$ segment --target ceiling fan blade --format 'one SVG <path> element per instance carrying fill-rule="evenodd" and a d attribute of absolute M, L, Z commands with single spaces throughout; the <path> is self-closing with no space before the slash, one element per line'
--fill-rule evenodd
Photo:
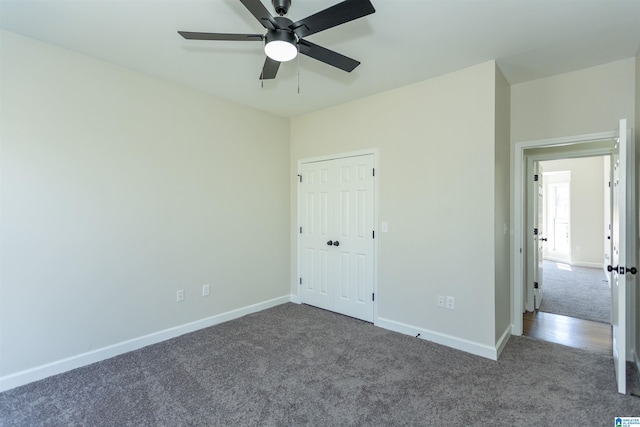
<path fill-rule="evenodd" d="M 370 14 L 374 13 L 375 9 L 369 0 L 346 0 L 308 17 L 289 25 L 289 27 L 300 38 L 334 27 Z"/>
<path fill-rule="evenodd" d="M 278 70 L 281 63 L 270 58 L 267 56 L 260 76 L 260 80 L 273 79 L 275 78 Z"/>
<path fill-rule="evenodd" d="M 276 22 L 274 18 L 264 6 L 260 0 L 239 0 L 254 16 L 265 28 L 273 30 L 280 28 Z"/>
<path fill-rule="evenodd" d="M 348 72 L 353 71 L 360 63 L 360 62 L 348 57 L 310 42 L 305 40 L 299 40 L 299 52 L 310 57 Z"/>
<path fill-rule="evenodd" d="M 215 33 L 191 32 L 182 31 L 178 31 L 179 34 L 186 39 L 193 40 L 216 40 L 239 41 L 262 41 L 264 38 L 264 36 L 260 34 L 237 34 Z"/>

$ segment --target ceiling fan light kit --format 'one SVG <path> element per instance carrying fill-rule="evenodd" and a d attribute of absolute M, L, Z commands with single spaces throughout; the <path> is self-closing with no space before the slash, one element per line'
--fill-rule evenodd
<path fill-rule="evenodd" d="M 265 36 L 265 43 L 264 50 L 266 55 L 273 60 L 281 62 L 286 62 L 295 58 L 298 53 L 298 49 L 297 45 L 298 41 L 294 33 L 283 30 L 269 30 Z"/>
<path fill-rule="evenodd" d="M 268 32 L 264 35 L 258 34 L 232 34 L 177 31 L 184 39 L 197 40 L 252 41 L 264 41 L 264 50 L 267 57 L 260 75 L 260 80 L 275 79 L 280 63 L 292 60 L 300 53 L 337 68 L 350 72 L 358 66 L 360 62 L 303 39 L 305 37 L 368 15 L 376 12 L 369 0 L 346 0 L 301 20 L 294 22 L 284 17 L 291 5 L 292 0 L 272 0 L 272 5 L 279 16 L 273 17 L 259 0 L 239 0 Z"/>

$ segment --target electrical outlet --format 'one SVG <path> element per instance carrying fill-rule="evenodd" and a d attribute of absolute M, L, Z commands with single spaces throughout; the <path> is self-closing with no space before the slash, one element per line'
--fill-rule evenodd
<path fill-rule="evenodd" d="M 454 310 L 454 308 L 455 298 L 451 296 L 447 296 L 446 299 L 446 308 L 450 310 Z"/>
<path fill-rule="evenodd" d="M 202 287 L 202 296 L 209 296 L 210 294 L 210 285 L 208 284 L 204 284 Z"/>
<path fill-rule="evenodd" d="M 184 290 L 178 290 L 177 293 L 177 302 L 181 302 L 184 301 Z"/>
<path fill-rule="evenodd" d="M 443 308 L 445 307 L 445 297 L 440 295 L 439 294 L 438 299 L 437 306 Z"/>

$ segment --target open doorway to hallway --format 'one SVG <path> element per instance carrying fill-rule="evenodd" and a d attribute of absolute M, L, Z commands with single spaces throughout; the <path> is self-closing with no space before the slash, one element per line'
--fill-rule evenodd
<path fill-rule="evenodd" d="M 561 158 L 538 162 L 543 174 L 541 178 L 543 192 L 542 201 L 538 215 L 541 220 L 539 239 L 542 243 L 540 293 L 542 299 L 535 309 L 524 313 L 523 322 L 523 334 L 536 338 L 610 355 L 612 350 L 611 311 L 611 290 L 606 269 L 610 255 L 609 231 L 611 202 L 609 188 L 610 156 L 594 156 L 575 158 Z"/>

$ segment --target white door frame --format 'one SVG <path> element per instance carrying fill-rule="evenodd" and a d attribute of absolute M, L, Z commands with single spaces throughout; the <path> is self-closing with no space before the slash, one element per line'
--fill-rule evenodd
<path fill-rule="evenodd" d="M 523 335 L 523 320 L 522 316 L 524 305 L 523 299 L 524 295 L 525 250 L 526 236 L 525 198 L 527 194 L 525 186 L 526 180 L 527 161 L 551 160 L 573 156 L 562 154 L 548 154 L 528 155 L 525 151 L 529 149 L 570 146 L 618 138 L 618 132 L 612 131 L 610 132 L 598 133 L 566 137 L 519 142 L 515 144 L 512 159 L 511 157 L 512 197 L 511 222 L 513 226 L 513 232 L 511 244 L 511 293 L 512 297 L 511 312 L 512 335 Z M 582 150 L 576 146 L 576 157 L 594 155 L 606 155 L 612 153 L 601 150 L 586 148 Z"/>
<path fill-rule="evenodd" d="M 301 164 L 316 162 L 368 155 L 373 155 L 375 175 L 374 184 L 374 201 L 373 206 L 374 212 L 373 216 L 374 222 L 373 221 L 375 235 L 373 247 L 373 291 L 376 297 L 373 302 L 373 324 L 377 324 L 379 295 L 378 288 L 378 274 L 379 264 L 378 260 L 379 248 L 379 229 L 378 225 L 379 199 L 379 185 L 378 185 L 380 174 L 378 165 L 379 161 L 379 149 L 375 148 L 327 155 L 309 158 L 299 159 L 297 166 L 297 174 L 301 174 Z M 297 232 L 297 237 L 296 242 L 297 246 L 296 253 L 296 273 L 299 279 L 301 276 L 300 254 L 301 246 L 301 236 Z M 298 185 L 297 198 L 297 224 L 296 229 L 299 229 L 301 220 L 300 213 L 301 187 Z M 295 302 L 301 302 L 299 283 L 296 287 Z"/>

